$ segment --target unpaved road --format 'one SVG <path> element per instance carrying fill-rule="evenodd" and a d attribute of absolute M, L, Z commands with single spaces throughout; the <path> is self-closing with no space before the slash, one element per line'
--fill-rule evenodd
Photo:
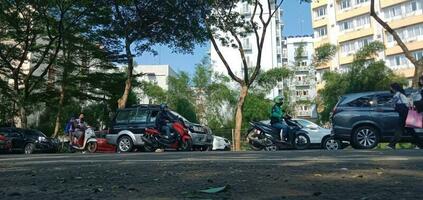
<path fill-rule="evenodd" d="M 381 151 L 368 151 L 346 150 L 334 152 L 314 150 L 310 151 L 250 152 L 185 152 L 106 154 L 43 154 L 27 156 L 23 155 L 0 155 L 0 199 L 33 199 L 38 200 L 61 199 L 101 200 L 114 199 L 303 199 L 355 199 L 360 200 L 383 199 L 423 199 L 423 150 Z M 200 193 L 198 190 L 221 186 L 227 186 L 225 191 L 214 194 Z"/>

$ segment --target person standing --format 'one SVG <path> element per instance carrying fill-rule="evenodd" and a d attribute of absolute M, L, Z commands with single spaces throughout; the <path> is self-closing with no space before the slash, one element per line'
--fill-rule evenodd
<path fill-rule="evenodd" d="M 399 115 L 399 128 L 400 130 L 395 132 L 394 136 L 391 140 L 387 147 L 390 149 L 395 149 L 396 144 L 401 140 L 401 137 L 405 132 L 406 131 L 410 129 L 405 127 L 406 119 L 407 117 L 410 104 L 405 94 L 405 92 L 401 85 L 397 83 L 392 83 L 390 86 L 390 92 L 394 94 L 393 98 L 393 102 L 395 110 Z"/>

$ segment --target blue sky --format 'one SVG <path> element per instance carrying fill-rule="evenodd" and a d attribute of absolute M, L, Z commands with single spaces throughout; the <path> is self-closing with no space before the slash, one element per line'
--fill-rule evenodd
<path fill-rule="evenodd" d="M 182 54 L 172 53 L 172 50 L 166 47 L 162 46 L 156 46 L 155 48 L 159 55 L 155 56 L 149 54 L 145 54 L 136 58 L 137 64 L 170 64 L 172 68 L 176 71 L 185 71 L 191 74 L 193 73 L 195 68 L 196 64 L 200 63 L 202 58 L 208 54 L 210 47 L 208 43 L 203 45 L 197 45 L 194 50 L 192 54 Z M 312 34 L 310 4 L 306 3 L 299 4 L 299 0 L 285 0 L 282 6 L 284 13 L 283 18 L 285 26 L 283 32 L 284 37 L 285 36 Z"/>

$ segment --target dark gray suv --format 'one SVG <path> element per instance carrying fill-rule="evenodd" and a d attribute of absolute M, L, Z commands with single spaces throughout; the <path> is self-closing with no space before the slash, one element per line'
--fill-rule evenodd
<path fill-rule="evenodd" d="M 333 125 L 332 134 L 335 138 L 345 141 L 349 141 L 354 148 L 363 149 L 369 149 L 374 148 L 379 142 L 389 142 L 398 128 L 399 115 L 394 109 L 392 102 L 393 95 L 387 91 L 379 91 L 377 92 L 370 92 L 349 94 L 341 97 L 332 112 L 331 120 Z M 402 138 L 402 142 L 409 142 L 413 138 L 408 134 L 404 134 Z M 421 134 L 423 131 L 422 129 L 415 129 L 417 133 Z"/>

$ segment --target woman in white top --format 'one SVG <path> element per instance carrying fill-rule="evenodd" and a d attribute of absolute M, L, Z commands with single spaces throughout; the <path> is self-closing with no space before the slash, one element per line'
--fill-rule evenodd
<path fill-rule="evenodd" d="M 391 91 L 391 93 L 394 93 L 393 99 L 393 103 L 395 107 L 395 111 L 398 112 L 399 116 L 399 125 L 400 131 L 396 131 L 388 146 L 388 148 L 395 149 L 395 145 L 401 140 L 401 135 L 410 128 L 405 128 L 406 117 L 407 119 L 408 112 L 410 105 L 410 104 L 406 96 L 405 97 L 405 92 L 401 85 L 398 84 L 398 83 L 394 83 L 390 85 Z M 409 131 L 413 131 L 415 130 L 411 130 Z"/>

